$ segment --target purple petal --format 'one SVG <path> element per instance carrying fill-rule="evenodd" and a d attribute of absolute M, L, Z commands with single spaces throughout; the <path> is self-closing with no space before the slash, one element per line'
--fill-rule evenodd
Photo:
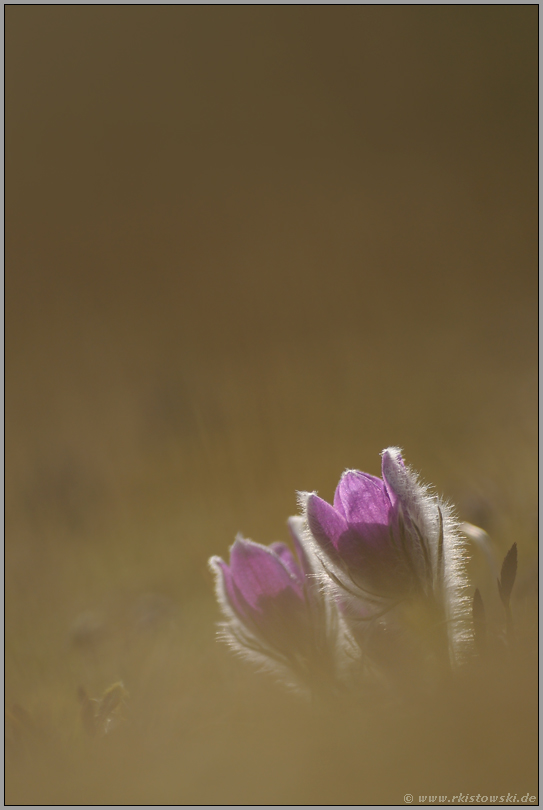
<path fill-rule="evenodd" d="M 239 589 L 240 600 L 246 604 L 247 619 L 245 623 L 251 632 L 255 632 L 271 646 L 287 655 L 296 654 L 305 648 L 311 635 L 308 631 L 310 619 L 299 568 L 296 577 L 291 574 L 276 552 L 270 548 L 239 538 L 231 549 L 231 568 L 235 589 Z M 295 562 L 290 552 L 290 564 Z M 285 548 L 279 550 L 284 554 Z"/>
<path fill-rule="evenodd" d="M 372 534 L 381 534 L 385 527 L 387 535 L 390 518 L 391 504 L 382 480 L 368 474 L 355 471 L 349 471 L 343 475 L 336 491 L 336 496 L 342 505 L 346 520 L 351 528 L 366 535 L 368 531 Z"/>
<path fill-rule="evenodd" d="M 279 558 L 283 564 L 294 578 L 303 583 L 303 574 L 292 553 L 288 546 L 284 543 L 278 542 L 274 542 L 270 547 Z"/>
<path fill-rule="evenodd" d="M 304 522 L 302 518 L 294 516 L 288 519 L 288 525 L 298 559 L 300 563 L 301 570 L 304 576 L 314 575 L 314 567 L 311 562 L 305 547 L 305 543 L 303 535 L 303 530 Z"/>
<path fill-rule="evenodd" d="M 238 590 L 235 586 L 230 568 L 221 558 L 216 556 L 211 558 L 210 563 L 213 570 L 218 578 L 218 596 L 221 603 L 226 602 L 228 607 L 243 620 L 247 618 L 247 611 L 243 604 Z"/>
<path fill-rule="evenodd" d="M 231 570 L 233 579 L 242 597 L 252 609 L 259 610 L 263 597 L 274 597 L 287 590 L 292 591 L 302 600 L 302 588 L 300 582 L 292 576 L 276 554 L 268 548 L 260 545 L 249 540 L 237 539 L 231 550 Z"/>
<path fill-rule="evenodd" d="M 346 519 L 346 515 L 342 500 L 340 494 L 340 485 L 338 484 L 335 491 L 333 503 L 333 507 L 342 517 Z"/>
<path fill-rule="evenodd" d="M 334 559 L 345 569 L 349 570 L 353 580 L 370 591 L 381 592 L 389 580 L 397 578 L 395 572 L 397 568 L 396 552 L 391 534 L 391 522 L 393 518 L 393 508 L 382 480 L 368 474 L 355 471 L 347 471 L 343 476 L 337 488 L 335 501 L 338 505 L 338 509 L 327 508 L 336 516 L 336 526 L 343 527 L 343 531 L 337 530 L 337 538 L 333 544 Z M 331 523 L 331 515 L 322 508 L 323 512 Z M 346 517 L 344 519 L 339 512 L 340 508 Z M 330 544 L 325 550 L 330 554 Z"/>
<path fill-rule="evenodd" d="M 337 557 L 337 550 L 340 537 L 347 531 L 349 527 L 342 515 L 326 502 L 314 494 L 310 494 L 307 500 L 307 518 L 310 530 L 313 536 L 321 548 L 333 557 Z"/>

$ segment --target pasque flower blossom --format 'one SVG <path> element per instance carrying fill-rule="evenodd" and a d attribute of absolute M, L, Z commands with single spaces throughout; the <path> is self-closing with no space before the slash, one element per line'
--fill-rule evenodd
<path fill-rule="evenodd" d="M 462 539 L 451 507 L 419 482 L 418 476 L 404 463 L 400 450 L 392 447 L 382 452 L 382 478 L 352 469 L 343 473 L 331 505 L 314 493 L 300 493 L 302 516 L 288 520 L 295 553 L 282 542 L 267 547 L 238 536 L 230 551 L 230 564 L 214 556 L 209 563 L 216 579 L 216 592 L 223 613 L 222 636 L 241 654 L 279 672 L 285 680 L 308 686 L 314 692 L 356 682 L 366 673 L 409 681 L 422 685 L 460 661 L 470 641 L 469 601 L 465 594 Z"/>
<path fill-rule="evenodd" d="M 301 501 L 307 526 L 306 543 L 312 546 L 322 565 L 321 579 L 338 594 L 343 604 L 350 604 L 352 614 L 365 622 L 383 616 L 397 605 L 417 605 L 440 631 L 441 639 L 446 633 L 451 659 L 456 661 L 466 640 L 465 623 L 467 604 L 463 597 L 462 550 L 454 517 L 450 507 L 419 483 L 416 474 L 405 465 L 399 449 L 391 447 L 382 453 L 382 478 L 351 470 L 344 472 L 336 490 L 332 506 L 314 493 L 301 493 Z"/>
<path fill-rule="evenodd" d="M 339 650 L 342 638 L 339 615 L 334 603 L 320 587 L 316 573 L 316 563 L 311 550 L 301 545 L 302 521 L 296 517 L 288 520 L 295 551 L 295 555 L 285 543 L 274 543 L 269 547 L 258 544 L 239 535 L 231 548 L 229 565 L 217 556 L 211 558 L 209 564 L 216 578 L 216 594 L 226 620 L 222 625 L 222 635 L 238 652 L 265 667 L 279 671 L 286 680 L 306 683 L 324 679 L 330 681 L 336 677 L 341 656 Z"/>

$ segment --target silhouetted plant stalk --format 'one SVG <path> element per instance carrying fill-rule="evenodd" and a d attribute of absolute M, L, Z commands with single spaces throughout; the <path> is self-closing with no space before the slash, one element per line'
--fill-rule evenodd
<path fill-rule="evenodd" d="M 505 610 L 506 618 L 506 635 L 509 639 L 513 639 L 514 631 L 513 622 L 510 602 L 512 590 L 515 582 L 517 570 L 517 547 L 515 542 L 506 554 L 502 565 L 500 577 L 497 581 L 499 596 Z"/>
<path fill-rule="evenodd" d="M 282 542 L 267 547 L 238 536 L 230 551 L 230 564 L 214 556 L 209 563 L 216 579 L 216 593 L 224 617 L 219 634 L 239 653 L 266 669 L 275 671 L 285 682 L 316 695 L 335 694 L 366 684 L 409 682 L 425 685 L 449 676 L 475 653 L 483 653 L 486 645 L 485 609 L 478 589 L 471 602 L 467 595 L 465 539 L 460 531 L 452 507 L 419 481 L 418 475 L 405 464 L 399 448 L 389 448 L 382 452 L 382 478 L 350 469 L 341 476 L 332 505 L 313 493 L 299 493 L 300 516 L 288 519 L 294 553 Z M 508 633 L 512 632 L 510 598 L 516 572 L 516 544 L 505 558 L 498 587 L 507 618 Z"/>

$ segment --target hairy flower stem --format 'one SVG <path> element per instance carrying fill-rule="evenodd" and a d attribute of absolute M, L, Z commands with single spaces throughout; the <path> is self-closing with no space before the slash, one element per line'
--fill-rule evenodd
<path fill-rule="evenodd" d="M 405 616 L 407 626 L 411 629 L 423 656 L 427 657 L 428 663 L 433 662 L 431 668 L 434 672 L 435 676 L 439 678 L 451 672 L 451 663 L 448 624 L 443 607 L 433 598 L 420 598 L 406 607 Z"/>

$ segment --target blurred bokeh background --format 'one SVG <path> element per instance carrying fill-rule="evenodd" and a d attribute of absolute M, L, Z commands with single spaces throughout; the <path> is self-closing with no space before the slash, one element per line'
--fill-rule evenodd
<path fill-rule="evenodd" d="M 8 6 L 5 14 L 6 228 L 6 698 L 8 709 L 7 803 L 401 803 L 404 794 L 536 791 L 534 638 L 527 630 L 515 664 L 464 682 L 429 711 L 373 706 L 325 719 L 229 654 L 214 638 L 218 615 L 206 561 L 212 553 L 224 556 L 238 531 L 262 543 L 285 539 L 287 516 L 296 512 L 296 490 L 316 490 L 329 500 L 342 470 L 352 466 L 378 475 L 381 449 L 396 443 L 423 477 L 455 503 L 460 517 L 490 532 L 499 563 L 514 540 L 520 549 L 514 608 L 520 623 L 532 628 L 536 594 L 537 130 L 538 6 Z M 95 697 L 121 679 L 128 693 L 123 724 L 105 738 L 88 740 L 81 722 L 78 688 Z M 470 566 L 493 621 L 501 621 L 494 583 L 474 551 Z"/>

